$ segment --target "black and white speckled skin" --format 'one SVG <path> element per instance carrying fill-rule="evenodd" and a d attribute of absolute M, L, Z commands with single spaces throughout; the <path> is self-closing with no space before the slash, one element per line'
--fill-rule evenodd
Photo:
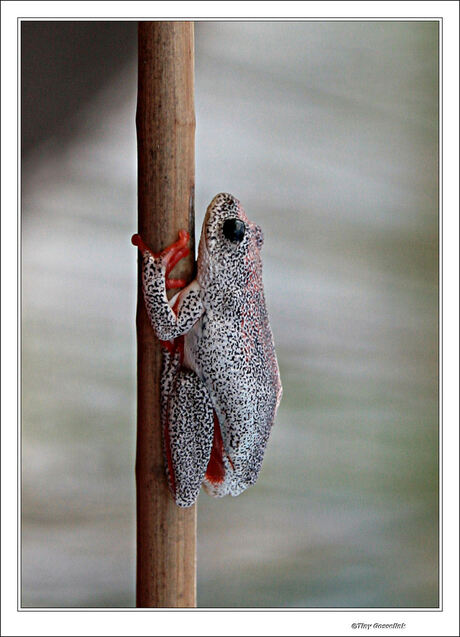
<path fill-rule="evenodd" d="M 143 288 L 145 304 L 150 321 L 159 339 L 164 341 L 174 339 L 190 330 L 203 313 L 203 306 L 199 287 L 193 282 L 184 290 L 180 294 L 180 303 L 177 315 L 173 312 L 172 307 L 169 303 L 166 295 L 165 280 L 165 266 L 162 257 L 155 258 L 151 253 L 145 253 L 143 259 Z"/>
<path fill-rule="evenodd" d="M 180 356 L 178 352 L 172 354 L 166 350 L 164 354 L 161 384 L 162 427 L 167 427 L 168 439 L 163 435 L 163 444 L 166 470 L 169 484 L 175 496 L 176 504 L 186 507 L 192 505 L 197 499 L 210 457 L 213 435 L 213 408 L 207 391 L 203 383 L 193 371 L 183 367 L 180 362 Z M 170 462 L 167 460 L 170 452 Z"/>
<path fill-rule="evenodd" d="M 282 391 L 274 345 L 264 297 L 260 251 L 263 243 L 261 228 L 249 221 L 239 201 L 230 194 L 221 193 L 212 200 L 205 217 L 199 246 L 196 279 L 168 303 L 165 288 L 165 269 L 161 259 L 148 254 L 144 256 L 143 279 L 146 306 L 154 330 L 161 340 L 177 339 L 183 334 L 183 353 L 165 351 L 162 379 L 162 420 L 169 433 L 170 456 L 165 450 L 168 477 L 178 505 L 189 506 L 196 500 L 202 481 L 209 494 L 216 496 L 237 495 L 255 482 L 259 473 L 269 435 L 281 397 Z M 213 432 L 213 409 L 216 413 L 222 436 L 225 475 L 220 481 L 208 480 L 205 474 L 211 451 Z M 241 242 L 231 241 L 224 236 L 223 223 L 231 218 L 244 222 L 245 232 Z"/>

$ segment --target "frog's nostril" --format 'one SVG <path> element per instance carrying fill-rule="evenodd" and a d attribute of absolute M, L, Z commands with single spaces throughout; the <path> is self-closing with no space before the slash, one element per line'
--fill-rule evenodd
<path fill-rule="evenodd" d="M 257 246 L 260 248 L 262 248 L 264 241 L 264 237 L 263 232 L 260 226 L 256 225 L 254 228 L 254 234 Z"/>
<path fill-rule="evenodd" d="M 225 221 L 223 225 L 223 231 L 224 235 L 227 239 L 233 243 L 239 243 L 243 240 L 245 232 L 245 224 L 240 219 L 234 218 L 230 218 Z"/>

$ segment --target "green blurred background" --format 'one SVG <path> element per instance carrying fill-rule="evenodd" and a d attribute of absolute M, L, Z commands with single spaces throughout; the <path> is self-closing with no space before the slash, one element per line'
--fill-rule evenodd
<path fill-rule="evenodd" d="M 212 499 L 203 493 L 198 502 L 198 604 L 202 607 L 437 607 L 438 595 L 438 22 L 350 22 L 196 22 L 196 224 L 198 233 L 207 203 L 219 191 L 230 191 L 241 200 L 250 218 L 263 227 L 265 288 L 285 393 L 257 485 L 237 498 Z M 22 22 L 22 605 L 28 607 L 123 607 L 135 604 L 135 326 L 136 254 L 129 237 L 136 231 L 136 22 Z"/>

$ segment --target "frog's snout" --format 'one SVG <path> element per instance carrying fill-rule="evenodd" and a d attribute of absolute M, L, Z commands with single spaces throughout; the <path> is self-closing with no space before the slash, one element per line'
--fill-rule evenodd
<path fill-rule="evenodd" d="M 240 201 L 233 195 L 229 193 L 223 192 L 218 194 L 214 197 L 213 201 L 217 201 L 221 204 L 226 204 L 232 206 L 236 206 L 236 207 L 240 206 Z"/>

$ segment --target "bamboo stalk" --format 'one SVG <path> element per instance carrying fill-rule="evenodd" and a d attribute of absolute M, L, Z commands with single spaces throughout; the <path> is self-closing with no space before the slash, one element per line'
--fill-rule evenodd
<path fill-rule="evenodd" d="M 136 120 L 138 145 L 138 230 L 145 242 L 155 251 L 159 251 L 177 239 L 179 229 L 183 228 L 189 231 L 191 238 L 191 255 L 181 261 L 173 275 L 189 280 L 193 277 L 194 199 L 194 144 L 195 126 L 194 103 L 194 53 L 193 22 L 139 22 L 138 100 Z M 167 487 L 162 451 L 159 386 L 161 365 L 161 348 L 149 322 L 144 305 L 139 268 L 137 319 L 138 365 L 137 455 L 136 460 L 137 513 L 137 607 L 194 607 L 196 603 L 196 506 L 186 509 L 177 507 Z"/>

